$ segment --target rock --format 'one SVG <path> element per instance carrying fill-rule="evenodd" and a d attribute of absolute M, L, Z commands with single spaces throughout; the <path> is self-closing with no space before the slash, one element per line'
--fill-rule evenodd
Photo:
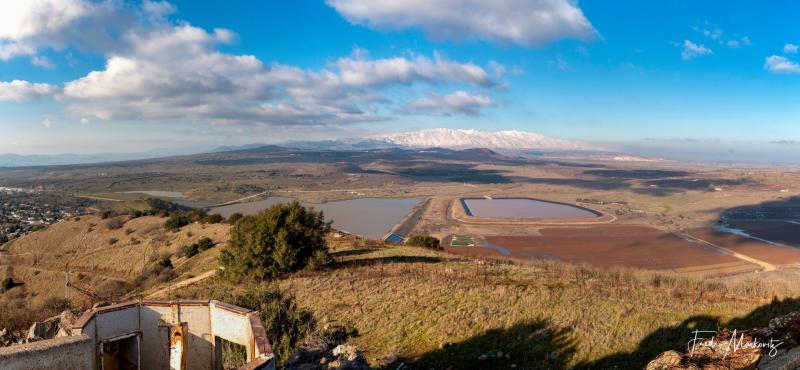
<path fill-rule="evenodd" d="M 316 365 L 307 363 L 305 364 L 301 364 L 295 368 L 298 370 L 317 370 L 319 367 Z"/>
<path fill-rule="evenodd" d="M 357 360 L 360 356 L 360 350 L 355 345 L 350 345 L 342 344 L 333 349 L 332 354 L 335 356 L 343 358 L 348 361 L 353 361 Z"/>
<path fill-rule="evenodd" d="M 498 351 L 496 355 L 497 358 L 501 358 L 503 357 L 503 353 L 502 351 Z"/>
<path fill-rule="evenodd" d="M 484 360 L 488 359 L 488 355 L 484 354 L 483 354 L 478 357 L 478 360 L 484 361 Z"/>
<path fill-rule="evenodd" d="M 27 343 L 33 342 L 46 339 L 50 339 L 55 337 L 58 327 L 57 323 L 50 321 L 45 321 L 43 322 L 36 322 L 32 324 L 28 331 L 25 341 Z"/>
<path fill-rule="evenodd" d="M 680 365 L 682 357 L 681 354 L 675 351 L 666 351 L 657 356 L 656 358 L 649 362 L 645 368 L 645 370 L 664 370 L 676 368 Z"/>
<path fill-rule="evenodd" d="M 0 330 L 0 347 L 7 346 L 14 344 L 16 338 L 13 335 L 8 329 L 4 329 Z"/>

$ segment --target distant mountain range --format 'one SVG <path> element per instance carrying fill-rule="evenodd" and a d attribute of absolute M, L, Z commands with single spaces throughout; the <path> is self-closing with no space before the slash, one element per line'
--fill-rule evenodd
<path fill-rule="evenodd" d="M 402 148 L 424 149 L 429 148 L 441 148 L 457 150 L 476 148 L 483 148 L 503 152 L 524 150 L 571 151 L 593 150 L 591 146 L 578 142 L 553 138 L 535 133 L 519 131 L 487 131 L 441 128 L 383 135 L 364 138 L 353 138 L 317 141 L 292 141 L 279 144 L 281 146 L 309 150 L 348 150 Z M 173 149 L 163 149 L 137 153 L 73 154 L 35 155 L 0 154 L 0 167 L 11 167 L 61 165 L 95 163 L 148 159 L 170 156 L 206 153 L 218 153 L 254 149 L 267 146 L 267 144 L 252 143 L 238 146 L 200 147 Z"/>
<path fill-rule="evenodd" d="M 563 150 L 586 150 L 591 149 L 588 145 L 578 142 L 552 138 L 535 133 L 520 131 L 487 131 L 439 128 L 385 135 L 379 139 L 399 146 L 415 148 L 427 148 L 438 147 L 452 149 L 485 148 L 496 150 L 509 149 L 515 150 L 532 149 Z"/>

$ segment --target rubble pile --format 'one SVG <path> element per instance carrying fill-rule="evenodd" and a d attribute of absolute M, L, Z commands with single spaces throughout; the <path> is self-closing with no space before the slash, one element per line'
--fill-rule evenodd
<path fill-rule="evenodd" d="M 80 315 L 80 311 L 64 311 L 57 316 L 52 317 L 40 322 L 34 322 L 26 332 L 14 332 L 8 329 L 0 329 L 0 347 L 10 346 L 16 344 L 29 343 L 37 341 L 62 337 L 72 335 L 72 327 L 74 323 Z"/>

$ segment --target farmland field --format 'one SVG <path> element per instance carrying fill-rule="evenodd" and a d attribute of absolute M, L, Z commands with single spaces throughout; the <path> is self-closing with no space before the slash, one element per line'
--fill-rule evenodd
<path fill-rule="evenodd" d="M 505 248 L 513 258 L 541 258 L 576 263 L 590 263 L 597 266 L 607 267 L 618 266 L 654 269 L 679 270 L 687 268 L 705 267 L 712 269 L 719 265 L 754 270 L 759 267 L 744 262 L 727 253 L 701 244 L 689 241 L 677 235 L 652 228 L 640 226 L 605 225 L 605 226 L 558 228 L 545 228 L 540 230 L 541 236 L 487 236 L 484 243 L 473 249 L 462 248 L 455 253 L 502 256 Z"/>

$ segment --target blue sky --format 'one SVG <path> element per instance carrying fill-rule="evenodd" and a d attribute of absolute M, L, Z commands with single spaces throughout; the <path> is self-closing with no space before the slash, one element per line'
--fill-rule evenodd
<path fill-rule="evenodd" d="M 681 148 L 687 141 L 702 146 L 748 146 L 792 156 L 800 136 L 800 93 L 800 29 L 794 25 L 800 5 L 795 2 L 660 1 L 656 2 L 539 0 L 505 0 L 501 1 L 457 0 L 200 1 L 142 2 L 71 0 L 32 0 L 25 5 L 2 3 L 0 11 L 0 59 L 0 153 L 129 152 L 158 148 L 204 146 L 361 136 L 434 127 L 519 130 L 623 148 Z"/>

